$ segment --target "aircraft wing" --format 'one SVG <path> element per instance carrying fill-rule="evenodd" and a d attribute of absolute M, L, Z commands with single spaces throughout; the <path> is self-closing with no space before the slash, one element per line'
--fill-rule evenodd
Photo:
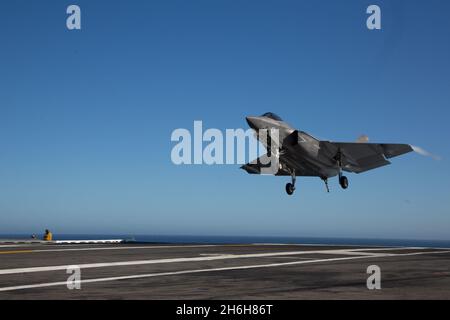
<path fill-rule="evenodd" d="M 321 141 L 320 144 L 321 153 L 333 157 L 340 151 L 342 155 L 342 163 L 344 171 L 360 173 L 390 164 L 389 159 L 413 151 L 412 146 L 405 144 L 387 144 L 365 143 L 341 143 L 337 142 Z"/>

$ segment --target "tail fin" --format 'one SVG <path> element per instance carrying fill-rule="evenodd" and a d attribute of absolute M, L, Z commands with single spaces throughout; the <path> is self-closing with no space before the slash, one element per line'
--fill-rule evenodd
<path fill-rule="evenodd" d="M 366 135 L 361 135 L 361 137 L 360 135 L 356 141 L 358 143 L 368 143 L 369 141 L 369 137 Z"/>

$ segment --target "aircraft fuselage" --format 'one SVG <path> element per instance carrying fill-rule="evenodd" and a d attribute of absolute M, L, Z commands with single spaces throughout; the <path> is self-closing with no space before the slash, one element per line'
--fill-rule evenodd
<path fill-rule="evenodd" d="M 288 151 L 280 164 L 294 169 L 297 172 L 302 172 L 302 176 L 317 176 L 323 178 L 333 177 L 339 174 L 339 168 L 336 161 L 330 161 L 329 157 L 323 156 L 320 152 L 320 141 L 307 133 L 302 131 L 298 131 L 285 122 L 264 116 L 258 117 L 247 117 L 246 119 L 250 127 L 257 132 L 263 129 L 269 130 L 274 129 L 278 130 L 280 147 L 281 152 Z M 295 132 L 297 132 L 298 143 L 290 144 L 283 144 L 284 140 Z M 266 140 L 262 139 L 258 138 L 267 148 Z"/>

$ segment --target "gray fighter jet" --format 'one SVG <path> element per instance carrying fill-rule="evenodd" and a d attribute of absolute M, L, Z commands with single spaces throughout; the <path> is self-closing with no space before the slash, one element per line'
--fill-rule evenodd
<path fill-rule="evenodd" d="M 341 187 L 346 190 L 349 185 L 347 177 L 343 176 L 343 171 L 348 172 L 360 173 L 390 164 L 389 159 L 413 151 L 412 147 L 407 144 L 386 144 L 368 143 L 368 138 L 364 137 L 353 143 L 324 141 L 315 138 L 307 133 L 292 128 L 278 116 L 270 112 L 258 117 L 247 117 L 246 119 L 250 127 L 255 130 L 257 139 L 267 148 L 266 158 L 275 156 L 277 161 L 276 176 L 291 176 L 291 182 L 286 184 L 286 191 L 288 195 L 293 195 L 295 188 L 296 176 L 308 176 L 321 178 L 325 183 L 327 190 L 329 193 L 328 178 L 338 176 Z M 261 157 L 241 167 L 251 174 L 262 174 L 269 165 Z M 274 128 L 277 132 L 277 139 L 272 138 Z"/>

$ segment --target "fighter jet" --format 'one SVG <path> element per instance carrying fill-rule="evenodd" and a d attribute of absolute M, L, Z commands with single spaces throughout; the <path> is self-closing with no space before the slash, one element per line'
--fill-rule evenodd
<path fill-rule="evenodd" d="M 296 177 L 300 176 L 319 177 L 325 182 L 326 189 L 329 193 L 328 178 L 338 176 L 340 185 L 343 189 L 347 189 L 349 185 L 348 179 L 342 172 L 360 173 L 390 164 L 389 159 L 413 151 L 412 145 L 404 144 L 367 143 L 368 137 L 363 137 L 354 142 L 336 142 L 320 140 L 305 132 L 294 129 L 274 113 L 269 112 L 259 116 L 250 116 L 246 117 L 247 122 L 251 128 L 255 130 L 256 137 L 267 149 L 267 154 L 262 157 L 276 159 L 277 166 L 274 175 L 279 176 L 291 176 L 291 182 L 286 184 L 286 193 L 291 196 L 295 190 Z M 261 157 L 241 167 L 251 174 L 264 174 L 268 166 L 274 163 L 267 164 Z M 273 132 L 277 132 L 277 139 L 273 139 Z"/>

